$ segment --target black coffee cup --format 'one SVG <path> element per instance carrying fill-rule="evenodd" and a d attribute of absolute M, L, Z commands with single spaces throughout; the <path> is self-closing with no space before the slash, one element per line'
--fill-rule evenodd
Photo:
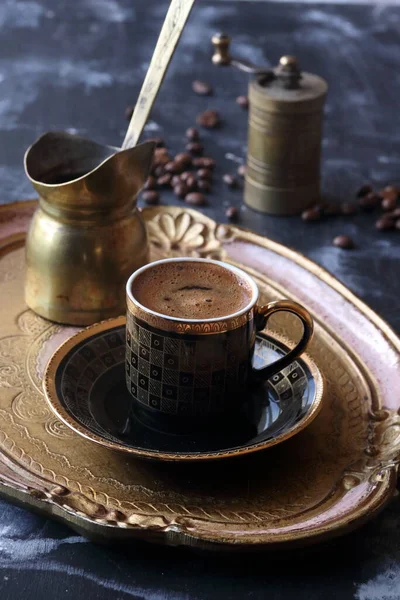
<path fill-rule="evenodd" d="M 210 426 L 222 416 L 235 414 L 246 398 L 246 392 L 256 373 L 258 379 L 268 379 L 297 359 L 306 348 L 311 338 L 313 330 L 313 321 L 307 310 L 299 304 L 286 299 L 259 306 L 257 285 L 247 273 L 230 264 L 206 259 L 184 258 L 173 258 L 153 262 L 136 271 L 129 279 L 127 285 L 126 370 L 126 382 L 133 401 L 133 409 L 138 418 L 156 429 L 173 432 L 188 432 L 206 425 Z M 145 270 L 171 262 L 176 262 L 186 269 L 191 261 L 218 265 L 230 271 L 252 291 L 249 303 L 238 312 L 221 317 L 204 319 L 183 319 L 158 313 L 139 303 L 132 290 L 135 279 Z M 253 370 L 252 359 L 257 331 L 264 329 L 270 316 L 279 311 L 291 312 L 300 318 L 303 324 L 303 334 L 297 345 L 285 356 L 261 369 Z"/>

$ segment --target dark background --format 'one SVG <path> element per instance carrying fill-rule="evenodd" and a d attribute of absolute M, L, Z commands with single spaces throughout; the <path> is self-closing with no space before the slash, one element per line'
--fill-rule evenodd
<path fill-rule="evenodd" d="M 389 183 L 400 183 L 399 103 L 400 71 L 399 32 L 400 8 L 375 5 L 336 5 L 198 0 L 175 56 L 148 125 L 145 137 L 164 137 L 173 153 L 183 149 L 185 128 L 193 124 L 198 111 L 216 107 L 223 115 L 223 127 L 202 135 L 207 154 L 217 159 L 216 184 L 205 213 L 222 222 L 227 205 L 241 206 L 241 190 L 227 190 L 220 181 L 223 173 L 236 171 L 237 162 L 245 156 L 247 114 L 234 103 L 237 95 L 247 93 L 246 76 L 232 69 L 218 70 L 210 64 L 210 36 L 221 29 L 232 35 L 235 54 L 261 64 L 274 65 L 282 54 L 296 54 L 304 69 L 324 76 L 329 84 L 323 148 L 323 177 L 325 196 L 338 201 L 349 201 L 360 184 L 370 181 L 379 188 Z M 400 600 L 400 512 L 396 498 L 380 517 L 346 538 L 312 549 L 277 557 L 269 555 L 230 557 L 200 554 L 187 549 L 160 548 L 139 543 L 128 548 L 107 548 L 90 543 L 62 526 L 0 501 L 0 592 L 2 599 L 38 598 L 163 599 L 267 598 Z M 1 0 L 0 9 L 0 153 L 1 203 L 34 196 L 22 168 L 23 151 L 42 133 L 51 129 L 68 130 L 107 144 L 121 144 L 127 125 L 123 111 L 137 98 L 168 4 L 165 0 L 49 0 L 27 1 Z M 330 219 L 318 224 L 303 223 L 298 217 L 282 218 L 264 216 L 242 207 L 239 224 L 293 247 L 330 270 L 398 330 L 400 326 L 399 297 L 400 232 L 382 233 L 374 230 L 375 214 Z M 193 95 L 190 84 L 194 78 L 208 80 L 215 88 L 214 97 L 204 98 Z M 331 246 L 332 237 L 342 233 L 351 235 L 358 247 L 347 252 Z M 172 195 L 163 193 L 162 204 L 176 203 Z"/>

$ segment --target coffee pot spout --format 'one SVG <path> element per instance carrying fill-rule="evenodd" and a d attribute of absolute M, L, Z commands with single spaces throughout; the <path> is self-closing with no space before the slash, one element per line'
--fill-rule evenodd
<path fill-rule="evenodd" d="M 138 193 L 142 188 L 150 170 L 155 144 L 150 141 L 124 151 L 112 146 L 102 145 L 82 137 L 62 132 L 51 132 L 42 136 L 27 150 L 24 161 L 26 174 L 42 200 L 53 207 L 68 208 L 71 212 L 75 209 L 79 212 L 112 210 L 135 202 Z"/>

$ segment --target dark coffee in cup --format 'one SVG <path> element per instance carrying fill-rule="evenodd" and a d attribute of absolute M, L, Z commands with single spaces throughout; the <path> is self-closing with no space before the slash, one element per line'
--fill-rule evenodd
<path fill-rule="evenodd" d="M 138 276 L 132 283 L 132 293 L 139 303 L 151 310 L 164 315 L 184 319 L 211 319 L 233 314 L 245 308 L 251 301 L 253 292 L 248 282 L 235 272 L 229 270 L 215 263 L 183 261 L 151 265 Z"/>

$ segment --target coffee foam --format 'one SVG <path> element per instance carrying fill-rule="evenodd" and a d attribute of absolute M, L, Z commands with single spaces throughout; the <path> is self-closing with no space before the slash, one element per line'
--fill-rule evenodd
<path fill-rule="evenodd" d="M 180 262 L 162 263 L 146 269 L 135 278 L 132 284 L 132 293 L 139 303 L 151 310 L 165 315 L 183 319 L 212 319 L 230 315 L 243 309 L 250 303 L 252 296 L 252 289 L 248 282 L 232 271 L 214 263 L 184 261 Z"/>

